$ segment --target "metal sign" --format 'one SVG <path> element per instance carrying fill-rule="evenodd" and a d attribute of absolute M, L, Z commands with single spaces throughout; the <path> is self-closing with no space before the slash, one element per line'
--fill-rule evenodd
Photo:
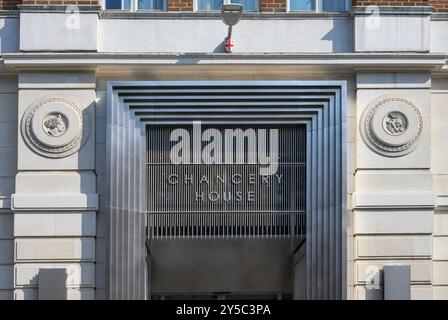
<path fill-rule="evenodd" d="M 303 217 L 305 210 L 306 183 L 305 142 L 306 134 L 304 126 L 285 127 L 231 128 L 222 127 L 214 128 L 192 126 L 182 128 L 148 127 L 147 200 L 147 212 L 150 216 L 150 223 L 154 237 L 180 236 L 184 233 L 188 236 L 239 236 L 243 233 L 249 236 L 290 236 L 292 228 L 299 231 L 294 225 L 304 224 Z M 208 135 L 211 131 L 214 135 L 213 139 Z M 212 143 L 215 150 L 210 150 Z M 212 229 L 219 225 L 219 230 Z"/>

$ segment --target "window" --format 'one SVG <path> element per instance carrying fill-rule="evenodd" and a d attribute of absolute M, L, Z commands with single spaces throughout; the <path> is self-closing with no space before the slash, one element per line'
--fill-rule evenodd
<path fill-rule="evenodd" d="M 221 8 L 223 4 L 223 0 L 197 0 L 197 10 L 200 11 L 216 11 L 221 10 Z M 244 11 L 258 11 L 258 1 L 260 0 L 232 0 L 231 3 L 235 3 L 242 4 L 244 8 Z"/>
<path fill-rule="evenodd" d="M 118 10 L 128 10 L 132 11 L 141 10 L 155 10 L 162 11 L 166 9 L 164 0 L 105 0 L 105 9 Z"/>
<path fill-rule="evenodd" d="M 289 0 L 289 11 L 308 11 L 325 12 L 329 12 L 348 11 L 350 7 L 350 2 L 352 1 L 346 0 Z"/>

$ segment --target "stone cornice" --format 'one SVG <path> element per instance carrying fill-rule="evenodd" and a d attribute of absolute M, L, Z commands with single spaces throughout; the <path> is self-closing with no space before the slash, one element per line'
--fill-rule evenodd
<path fill-rule="evenodd" d="M 140 68 L 159 66 L 222 66 L 230 69 L 232 65 L 239 66 L 267 66 L 272 65 L 283 66 L 299 66 L 319 69 L 332 68 L 343 69 L 347 71 L 370 70 L 391 70 L 395 69 L 404 70 L 429 70 L 437 72 L 444 72 L 448 71 L 446 54 L 426 53 L 322 53 L 305 54 L 299 53 L 236 53 L 231 55 L 216 53 L 100 53 L 92 52 L 58 53 L 43 52 L 41 53 L 7 53 L 3 55 L 3 65 L 6 70 L 26 70 L 51 68 L 56 69 L 87 69 L 92 70 L 130 68 L 134 66 Z"/>

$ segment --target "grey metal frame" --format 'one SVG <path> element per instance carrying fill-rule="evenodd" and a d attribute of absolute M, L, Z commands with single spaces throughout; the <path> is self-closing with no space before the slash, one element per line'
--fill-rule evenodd
<path fill-rule="evenodd" d="M 307 299 L 346 299 L 346 172 L 347 168 L 346 141 L 346 81 L 152 81 L 148 82 L 108 82 L 107 129 L 107 175 L 108 195 L 105 209 L 108 213 L 108 233 L 106 293 L 109 299 L 147 299 L 147 274 L 145 256 L 145 199 L 146 125 L 174 125 L 191 124 L 192 120 L 165 118 L 154 115 L 168 107 L 184 108 L 198 105 L 184 101 L 186 93 L 196 92 L 199 100 L 201 93 L 218 93 L 225 103 L 211 102 L 205 98 L 197 112 L 191 111 L 195 119 L 208 118 L 202 123 L 209 124 L 241 123 L 248 124 L 307 124 L 307 234 L 306 246 L 307 264 Z M 240 116 L 225 110 L 233 104 L 241 108 L 249 106 L 267 108 L 252 117 Z M 207 112 L 207 106 L 222 109 L 221 117 L 217 118 Z M 175 103 L 160 103 L 160 93 L 179 102 Z M 246 96 L 240 94 L 249 91 L 259 98 L 255 103 Z M 271 98 L 270 102 L 264 102 L 262 96 Z M 159 94 L 156 99 L 153 95 L 156 90 Z M 286 109 L 277 113 L 276 108 Z"/>

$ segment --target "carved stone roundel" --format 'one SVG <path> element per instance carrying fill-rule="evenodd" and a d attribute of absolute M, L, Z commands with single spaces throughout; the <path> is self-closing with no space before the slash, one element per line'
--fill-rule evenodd
<path fill-rule="evenodd" d="M 22 135 L 27 145 L 35 152 L 43 156 L 51 158 L 62 158 L 72 154 L 79 150 L 86 139 L 88 134 L 85 124 L 86 119 L 84 119 L 81 111 L 77 105 L 68 99 L 61 97 L 48 97 L 33 104 L 27 108 L 22 118 L 21 125 Z"/>
<path fill-rule="evenodd" d="M 374 151 L 383 155 L 392 157 L 401 156 L 410 153 L 417 147 L 419 138 L 423 130 L 423 119 L 421 114 L 417 107 L 409 101 L 403 98 L 383 96 L 371 103 L 365 110 L 361 118 L 360 127 L 361 135 L 365 143 Z"/>

